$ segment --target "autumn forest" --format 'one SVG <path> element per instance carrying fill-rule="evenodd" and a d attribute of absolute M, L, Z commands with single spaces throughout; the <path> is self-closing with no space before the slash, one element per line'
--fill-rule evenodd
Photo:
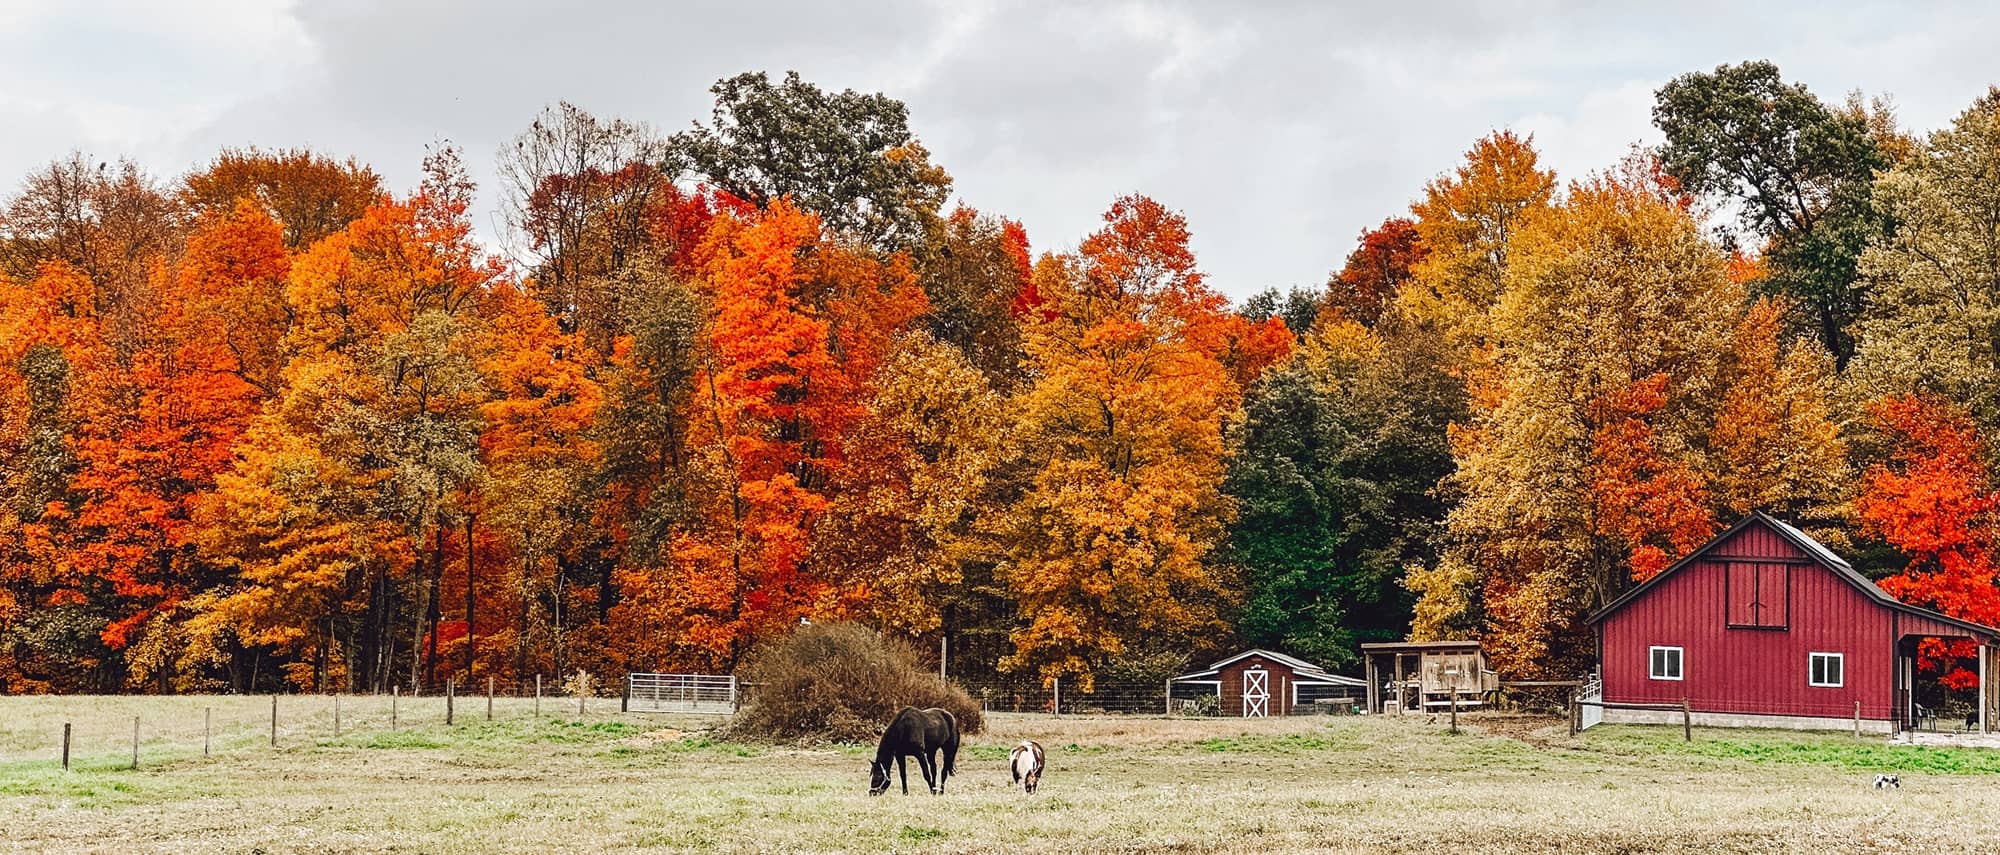
<path fill-rule="evenodd" d="M 1588 175 L 1554 175 L 1524 134 L 1485 135 L 1358 240 L 1326 235 L 1327 282 L 1230 302 L 1204 279 L 1183 214 L 1143 194 L 1107 200 L 1098 229 L 1065 249 L 1036 248 L 1019 222 L 960 205 L 899 100 L 753 72 L 716 83 L 712 117 L 652 117 L 683 132 L 552 105 L 497 154 L 502 245 L 476 234 L 466 152 L 434 143 L 416 188 L 389 188 L 367 164 L 311 149 L 231 148 L 178 178 L 74 152 L 21 179 L 0 206 L 0 692 L 361 691 L 589 670 L 733 671 L 757 645 L 806 621 L 857 620 L 931 650 L 948 641 L 952 672 L 1027 684 L 1157 680 L 1246 643 L 1347 668 L 1362 641 L 1478 637 L 1505 675 L 1573 678 L 1593 656 L 1586 616 L 1754 509 L 1800 522 L 1904 600 L 1993 625 L 2000 613 L 2000 88 L 1939 129 L 1901 127 L 1887 97 L 1823 98 L 1758 61 L 1678 76 L 1654 93 L 1658 143 Z"/>

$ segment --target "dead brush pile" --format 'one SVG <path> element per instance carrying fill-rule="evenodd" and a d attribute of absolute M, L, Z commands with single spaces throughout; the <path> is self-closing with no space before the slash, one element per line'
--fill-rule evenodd
<path fill-rule="evenodd" d="M 730 737 L 801 742 L 873 742 L 896 712 L 905 706 L 943 708 L 956 716 L 961 733 L 978 733 L 983 725 L 980 707 L 964 690 L 939 678 L 921 665 L 916 650 L 905 642 L 885 638 L 873 629 L 851 622 L 803 626 L 785 639 L 758 649 L 738 675 L 750 686 L 747 702 L 728 727 Z"/>

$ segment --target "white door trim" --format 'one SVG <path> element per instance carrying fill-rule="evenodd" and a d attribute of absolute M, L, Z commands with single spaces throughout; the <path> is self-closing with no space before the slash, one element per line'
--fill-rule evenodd
<path fill-rule="evenodd" d="M 1243 717 L 1268 717 L 1269 683 L 1269 672 L 1260 668 L 1254 668 L 1243 671 Z"/>

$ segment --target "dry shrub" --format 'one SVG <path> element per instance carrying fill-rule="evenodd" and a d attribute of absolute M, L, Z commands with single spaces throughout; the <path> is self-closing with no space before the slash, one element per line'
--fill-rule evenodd
<path fill-rule="evenodd" d="M 979 704 L 957 685 L 945 683 L 921 665 L 915 649 L 901 640 L 886 639 L 873 629 L 849 622 L 802 626 L 785 639 L 758 649 L 740 674 L 750 685 L 748 701 L 728 728 L 733 736 L 786 740 L 868 742 L 875 740 L 896 712 L 905 706 L 942 708 L 954 714 L 962 733 L 976 733 L 983 727 Z"/>

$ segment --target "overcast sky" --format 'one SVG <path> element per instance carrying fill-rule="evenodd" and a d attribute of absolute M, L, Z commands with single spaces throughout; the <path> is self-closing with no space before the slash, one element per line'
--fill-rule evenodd
<path fill-rule="evenodd" d="M 1564 178 L 1608 166 L 1635 143 L 1652 142 L 1651 91 L 1674 74 L 1763 57 L 1831 101 L 1856 88 L 1893 95 L 1905 125 L 1926 130 L 1946 123 L 2000 77 L 1994 54 L 2000 4 L 1972 2 L 1896 10 L 1832 9 L 1828 3 L 1665 3 L 1641 14 L 1598 3 L 1033 3 L 892 1 L 875 3 L 775 2 L 259 2 L 255 1 L 0 3 L 0 181 L 8 182 L 74 148 L 100 158 L 132 156 L 160 177 L 176 177 L 226 145 L 307 146 L 371 163 L 399 192 L 413 186 L 426 142 L 447 138 L 463 147 L 482 187 L 481 227 L 493 229 L 493 154 L 546 104 L 565 98 L 589 110 L 677 130 L 709 114 L 713 81 L 746 70 L 797 71 L 823 87 L 881 91 L 910 104 L 913 128 L 955 179 L 960 202 L 1024 221 L 1038 250 L 1073 247 L 1117 195 L 1141 191 L 1187 213 L 1210 283 L 1237 298 L 1267 287 L 1320 283 L 1347 253 L 1360 230 L 1404 209 L 1426 180 L 1451 167 L 1473 139 L 1497 127 L 1526 132 Z"/>

